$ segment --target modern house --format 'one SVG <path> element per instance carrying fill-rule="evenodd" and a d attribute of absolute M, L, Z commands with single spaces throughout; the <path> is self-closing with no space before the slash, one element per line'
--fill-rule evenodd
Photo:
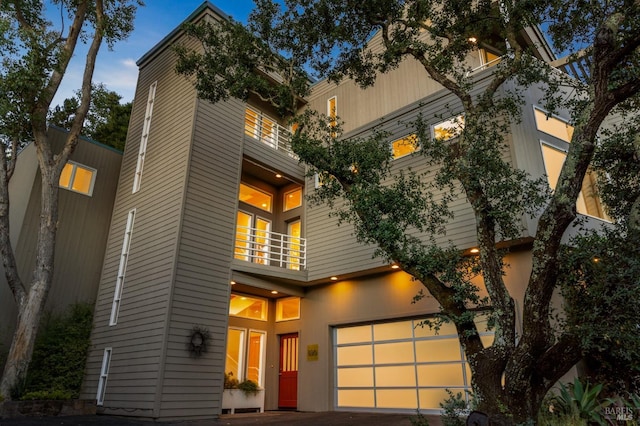
<path fill-rule="evenodd" d="M 438 410 L 447 388 L 456 391 L 470 388 L 470 373 L 454 330 L 445 326 L 439 333 L 415 325 L 439 309 L 432 297 L 410 303 L 422 285 L 403 272 L 372 257 L 374 248 L 357 244 L 348 225 L 339 227 L 326 206 L 308 208 L 304 195 L 313 192 L 316 184 L 289 149 L 289 130 L 272 108 L 256 99 L 211 103 L 198 99 L 191 82 L 175 73 L 174 43 L 191 43 L 178 27 L 139 60 L 139 78 L 99 284 L 92 340 L 82 397 L 96 398 L 100 411 L 111 414 L 164 419 L 213 417 L 228 409 L 223 392 L 224 378 L 251 379 L 262 387 L 256 409 L 423 411 Z M 405 142 L 412 135 L 401 123 L 418 115 L 457 117 L 456 98 L 422 74 L 417 63 L 405 61 L 395 70 L 379 78 L 375 86 L 363 91 L 350 81 L 317 83 L 305 106 L 323 112 L 336 112 L 345 122 L 346 135 L 363 134 L 376 124 L 391 134 L 389 145 L 394 151 L 394 167 L 411 167 L 420 173 L 426 167 Z M 505 156 L 535 177 L 548 174 L 551 184 L 567 148 L 569 124 L 560 117 L 548 118 L 535 102 L 539 95 L 531 88 L 521 123 L 512 123 Z M 534 223 L 523 218 L 524 236 L 512 245 L 505 280 L 519 304 L 531 266 L 530 244 Z M 464 199 L 454 205 L 456 220 L 445 237 L 466 251 L 476 246 L 473 214 Z M 477 84 L 484 84 L 499 56 L 483 47 L 470 59 Z M 540 33 L 533 28 L 521 36 L 538 47 L 541 61 L 554 60 Z M 221 20 L 227 15 L 207 1 L 186 20 L 195 22 L 208 15 Z M 579 212 L 602 217 L 597 200 L 585 192 Z M 433 118 L 433 134 L 447 130 L 446 122 Z M 482 338 L 492 340 L 489 331 Z"/>
<path fill-rule="evenodd" d="M 48 312 L 60 312 L 73 303 L 79 302 L 94 303 L 105 252 L 105 241 L 108 234 L 122 156 L 122 152 L 89 139 L 80 137 L 77 147 L 64 169 L 60 180 L 59 207 L 59 220 L 53 282 L 45 308 Z M 35 263 L 37 238 L 40 216 L 41 179 L 36 154 L 36 146 L 32 143 L 22 149 L 18 155 L 15 172 L 9 184 L 10 206 L 11 240 L 14 248 L 20 276 L 25 280 L 29 279 Z M 17 308 L 3 271 L 0 275 L 0 343 L 6 351 L 10 346 L 17 319 Z M 54 148 L 62 148 L 68 132 L 50 125 L 48 132 L 48 137 Z"/>

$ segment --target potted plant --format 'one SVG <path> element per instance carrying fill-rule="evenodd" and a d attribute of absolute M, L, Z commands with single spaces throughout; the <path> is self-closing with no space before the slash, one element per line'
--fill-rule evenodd
<path fill-rule="evenodd" d="M 224 374 L 224 386 L 222 402 L 222 410 L 228 410 L 232 415 L 237 410 L 255 410 L 258 412 L 264 412 L 264 389 L 260 388 L 256 382 L 248 379 L 241 382 L 233 376 L 232 372 Z"/>

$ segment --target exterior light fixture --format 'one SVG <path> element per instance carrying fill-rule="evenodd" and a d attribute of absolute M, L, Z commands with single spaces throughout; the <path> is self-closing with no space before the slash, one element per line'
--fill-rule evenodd
<path fill-rule="evenodd" d="M 395 264 L 391 265 L 391 268 L 394 269 L 398 269 L 401 267 L 399 266 L 400 265 Z"/>
<path fill-rule="evenodd" d="M 471 43 L 475 43 L 473 44 L 477 43 L 477 38 L 473 36 L 472 36 L 468 38 L 468 41 Z"/>
<path fill-rule="evenodd" d="M 473 254 L 477 254 L 481 251 L 477 248 L 475 247 L 471 249 L 470 248 L 470 253 Z"/>
<path fill-rule="evenodd" d="M 232 280 L 231 282 L 230 280 L 230 284 L 232 285 L 235 285 L 236 283 L 236 282 Z"/>
<path fill-rule="evenodd" d="M 278 291 L 274 290 L 273 290 L 272 289 L 271 294 L 275 294 L 273 295 L 278 294 Z"/>
<path fill-rule="evenodd" d="M 338 277 L 337 276 L 334 276 L 330 277 L 330 280 L 335 281 L 339 280 L 338 279 Z"/>
<path fill-rule="evenodd" d="M 278 173 L 274 175 L 276 176 L 274 177 L 278 178 L 282 178 L 282 175 Z"/>

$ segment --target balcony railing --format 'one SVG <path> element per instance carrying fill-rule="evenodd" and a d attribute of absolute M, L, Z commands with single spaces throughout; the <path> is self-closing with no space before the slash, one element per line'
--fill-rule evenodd
<path fill-rule="evenodd" d="M 261 112 L 252 108 L 247 107 L 245 111 L 245 135 L 267 145 L 273 149 L 282 151 L 293 158 L 297 158 L 291 148 L 291 132 L 284 127 L 278 124 L 274 119 L 269 117 Z"/>
<path fill-rule="evenodd" d="M 261 229 L 238 226 L 236 232 L 236 238 L 234 252 L 234 257 L 237 259 L 259 264 L 275 266 L 295 270 L 302 270 L 306 268 L 306 239 L 300 237 L 268 231 Z"/>

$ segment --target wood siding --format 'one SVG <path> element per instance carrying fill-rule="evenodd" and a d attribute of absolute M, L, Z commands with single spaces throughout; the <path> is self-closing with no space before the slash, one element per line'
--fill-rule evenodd
<path fill-rule="evenodd" d="M 95 301 L 114 200 L 122 153 L 84 138 L 80 138 L 78 145 L 70 160 L 97 170 L 92 196 L 89 196 L 63 189 L 59 190 L 59 219 L 53 281 L 45 307 L 46 311 L 61 312 L 72 303 L 79 302 L 91 303 Z M 35 260 L 40 214 L 41 182 L 34 145 L 30 143 L 19 155 L 15 174 L 10 182 L 11 209 L 10 214 L 12 240 L 20 275 L 28 286 Z M 15 326 L 17 310 L 3 273 L 0 279 L 0 341 L 8 346 Z M 47 135 L 55 151 L 61 149 L 68 132 L 51 127 Z"/>
<path fill-rule="evenodd" d="M 106 251 L 95 314 L 91 348 L 82 396 L 86 398 L 95 398 L 104 347 L 113 347 L 103 409 L 108 414 L 157 417 L 160 409 L 160 402 L 157 396 L 161 385 L 163 361 L 165 357 L 169 307 L 175 271 L 175 265 L 196 99 L 191 83 L 174 73 L 175 59 L 171 49 L 163 49 L 155 55 L 152 61 L 141 65 L 111 226 Z M 133 208 L 136 212 L 117 325 L 109 326 L 117 274 L 128 212 Z M 157 87 L 140 191 L 132 193 L 134 179 L 149 88 L 157 80 Z"/>
<path fill-rule="evenodd" d="M 233 251 L 239 180 L 242 161 L 242 138 L 244 122 L 244 105 L 237 101 L 215 104 L 199 100 L 192 144 L 180 236 L 175 279 L 169 316 L 168 345 L 161 395 L 160 418 L 209 417 L 220 414 L 222 393 L 230 287 L 230 263 Z M 186 348 L 193 326 L 205 327 L 210 333 L 209 351 L 200 357 L 193 357 Z"/>

